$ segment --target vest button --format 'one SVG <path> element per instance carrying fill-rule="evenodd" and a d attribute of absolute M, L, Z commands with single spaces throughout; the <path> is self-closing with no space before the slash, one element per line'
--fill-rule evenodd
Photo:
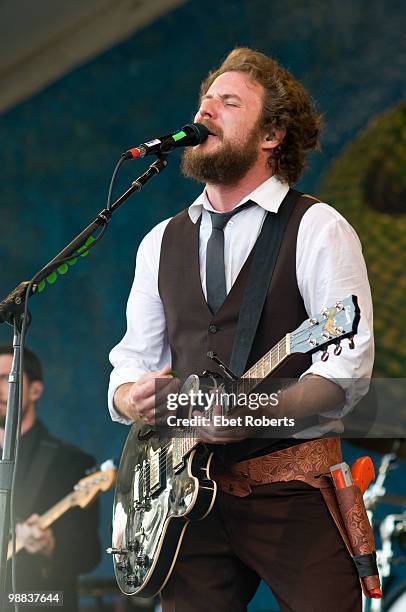
<path fill-rule="evenodd" d="M 208 330 L 211 334 L 215 334 L 218 330 L 218 327 L 216 325 L 212 324 L 210 324 Z"/>

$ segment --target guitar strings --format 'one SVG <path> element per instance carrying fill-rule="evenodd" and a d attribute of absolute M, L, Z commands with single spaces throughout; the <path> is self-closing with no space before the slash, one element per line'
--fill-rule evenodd
<path fill-rule="evenodd" d="M 269 361 L 271 365 L 271 369 L 267 375 L 268 377 L 272 370 L 272 357 L 278 357 L 279 362 L 280 349 L 285 350 L 286 346 L 286 336 L 262 357 L 241 377 L 242 382 L 238 381 L 237 388 L 239 386 L 244 387 L 244 383 L 254 379 L 246 376 L 251 370 L 258 370 L 266 365 L 264 363 Z M 160 454 L 158 466 L 160 477 L 163 473 L 167 466 L 169 453 L 167 451 L 178 437 L 172 437 L 163 447 L 159 449 Z M 193 442 L 186 452 L 191 451 L 195 445 L 199 442 L 197 430 L 190 426 L 180 438 L 187 441 L 186 446 Z M 302 329 L 302 330 L 290 333 L 290 338 L 298 341 L 301 336 L 303 342 L 309 334 L 309 329 Z M 145 478 L 150 478 L 151 466 L 149 462 L 144 465 L 142 469 L 146 468 L 149 473 L 144 476 L 140 475 L 140 482 L 145 485 Z M 209 407 L 206 411 L 207 419 L 213 415 L 214 408 Z M 315 329 L 325 323 L 319 322 L 310 329 Z M 343 334 L 338 339 L 342 339 L 347 336 Z M 289 355 L 285 353 L 281 361 Z M 252 391 L 258 383 L 247 391 Z"/>
<path fill-rule="evenodd" d="M 191 447 L 186 449 L 186 452 L 190 451 L 198 442 L 198 432 L 193 428 L 189 428 L 181 435 L 182 441 L 181 445 L 183 445 L 183 440 L 187 440 L 185 446 L 189 446 Z M 158 450 L 162 451 L 162 455 L 160 451 L 159 468 L 160 468 L 167 464 L 167 455 L 169 454 L 164 452 L 172 445 L 174 440 L 179 438 L 172 437 L 166 445 Z M 209 408 L 206 413 L 208 419 L 212 416 L 214 408 Z M 291 335 L 296 337 L 302 335 L 303 333 L 307 333 L 307 329 L 300 332 L 296 332 Z M 252 380 L 249 378 L 244 378 L 242 384 L 240 383 L 236 386 L 244 387 L 245 382 Z M 267 354 L 257 362 L 253 368 L 257 368 L 261 361 L 265 361 L 264 357 L 267 357 Z M 269 353 L 276 353 L 278 347 L 276 345 Z M 253 385 L 250 391 L 257 385 Z M 150 463 L 146 467 L 150 469 Z"/>

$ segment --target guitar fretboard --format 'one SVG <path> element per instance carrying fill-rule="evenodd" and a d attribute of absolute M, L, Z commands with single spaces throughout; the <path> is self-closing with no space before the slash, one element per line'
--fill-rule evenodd
<path fill-rule="evenodd" d="M 63 514 L 70 508 L 76 505 L 75 500 L 76 492 L 71 492 L 46 512 L 40 516 L 39 521 L 39 525 L 41 529 L 46 529 Z M 20 551 L 23 547 L 23 543 L 17 538 L 16 543 L 16 553 Z M 7 560 L 11 559 L 12 553 L 12 542 L 9 542 L 8 549 Z"/>
<path fill-rule="evenodd" d="M 238 395 L 243 394 L 248 395 L 282 363 L 290 355 L 290 334 L 287 334 L 267 353 L 242 375 L 241 379 L 236 384 L 232 391 Z M 174 437 L 173 442 L 173 458 L 175 466 L 183 460 L 183 459 L 199 442 L 196 429 L 192 427 L 188 427 L 183 430 L 179 430 L 178 436 Z M 212 411 L 208 410 L 204 416 L 210 417 Z"/>

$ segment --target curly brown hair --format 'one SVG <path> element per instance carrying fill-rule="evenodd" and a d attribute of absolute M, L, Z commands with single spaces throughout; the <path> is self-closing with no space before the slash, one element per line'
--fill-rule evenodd
<path fill-rule="evenodd" d="M 276 129 L 286 131 L 282 142 L 273 150 L 269 158 L 269 162 L 274 174 L 282 181 L 292 185 L 299 179 L 306 165 L 306 151 L 319 148 L 319 136 L 322 123 L 322 119 L 309 95 L 303 87 L 290 73 L 271 58 L 260 52 L 247 48 L 235 48 L 225 59 L 219 68 L 211 72 L 201 85 L 200 92 L 200 97 L 204 96 L 211 85 L 218 76 L 226 72 L 233 71 L 248 73 L 252 79 L 262 85 L 265 91 L 262 111 L 259 121 L 259 129 L 266 131 Z"/>

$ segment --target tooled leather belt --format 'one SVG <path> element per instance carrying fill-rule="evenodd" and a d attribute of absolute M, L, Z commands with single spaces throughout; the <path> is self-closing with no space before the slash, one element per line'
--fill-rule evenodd
<path fill-rule="evenodd" d="M 292 446 L 266 455 L 231 464 L 214 464 L 211 470 L 211 475 L 222 491 L 238 497 L 244 497 L 250 494 L 253 486 L 257 486 L 267 484 L 284 481 L 298 480 L 320 488 L 320 475 L 327 475 L 331 466 L 342 461 L 340 439 L 336 437 L 315 440 Z"/>

